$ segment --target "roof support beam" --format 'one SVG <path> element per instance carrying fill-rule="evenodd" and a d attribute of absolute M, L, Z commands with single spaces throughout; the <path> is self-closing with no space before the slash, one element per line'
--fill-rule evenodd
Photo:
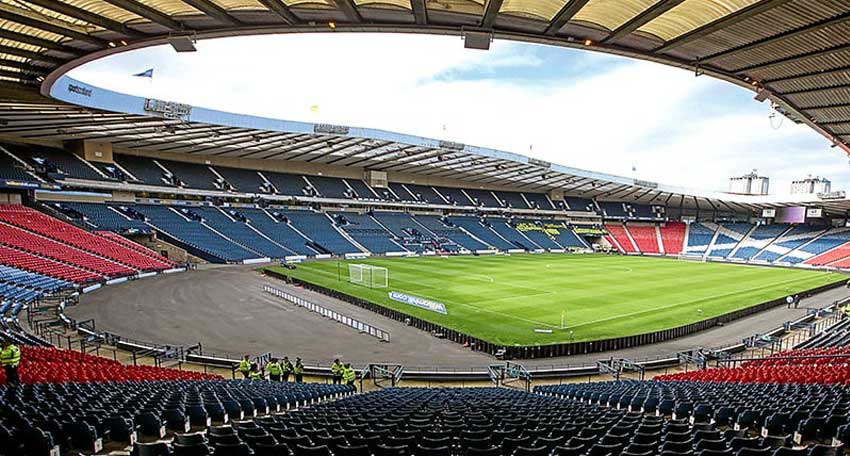
<path fill-rule="evenodd" d="M 341 12 L 343 12 L 346 17 L 350 22 L 357 23 L 362 23 L 363 20 L 356 6 L 352 0 L 333 0 L 334 3 Z"/>
<path fill-rule="evenodd" d="M 40 47 L 64 53 L 71 55 L 78 56 L 79 52 L 72 48 L 63 45 L 57 42 L 20 33 L 14 32 L 10 30 L 0 29 L 0 38 Z"/>
<path fill-rule="evenodd" d="M 492 29 L 493 25 L 501 7 L 503 3 L 503 0 L 487 0 L 485 6 L 485 10 L 480 25 L 483 28 L 488 29 Z"/>
<path fill-rule="evenodd" d="M 770 37 L 758 40 L 751 43 L 714 54 L 700 59 L 701 63 L 706 63 L 731 56 L 739 53 L 774 44 L 778 42 L 795 38 L 806 34 L 815 32 L 828 27 L 842 23 L 850 19 L 850 13 L 846 13 L 805 26 L 774 35 Z"/>
<path fill-rule="evenodd" d="M 0 65 L 5 67 L 18 69 L 24 72 L 37 75 L 42 74 L 46 74 L 48 70 L 47 68 L 41 68 L 31 65 L 27 63 L 14 60 L 8 60 L 0 59 Z"/>
<path fill-rule="evenodd" d="M 800 95 L 820 92 L 833 90 L 850 89 L 850 84 L 844 84 L 842 85 L 838 85 L 826 87 L 822 87 L 789 91 L 779 93 L 783 96 Z"/>
<path fill-rule="evenodd" d="M 818 125 L 824 126 L 827 125 L 835 125 L 850 124 L 850 118 L 847 119 L 830 121 L 818 122 Z"/>
<path fill-rule="evenodd" d="M 428 16 L 427 9 L 425 4 L 425 0 L 410 0 L 413 13 L 417 25 L 428 25 Z"/>
<path fill-rule="evenodd" d="M 658 0 L 657 2 L 613 31 L 603 42 L 608 43 L 614 42 L 634 32 L 641 27 L 646 24 L 682 3 L 685 0 Z"/>
<path fill-rule="evenodd" d="M 35 82 L 34 76 L 27 73 L 22 72 L 18 72 L 0 69 L 0 77 L 4 77 L 9 78 L 18 79 L 25 82 Z"/>
<path fill-rule="evenodd" d="M 846 101 L 841 102 L 832 103 L 828 104 L 816 105 L 802 107 L 797 108 L 804 111 L 815 110 L 833 109 L 835 108 L 850 107 L 850 102 Z"/>
<path fill-rule="evenodd" d="M 817 71 L 805 73 L 772 79 L 767 79 L 762 81 L 763 84 L 774 84 L 801 80 L 813 77 L 824 76 L 829 76 L 836 75 L 847 72 L 850 73 L 850 66 L 844 66 L 833 69 L 824 71 Z"/>
<path fill-rule="evenodd" d="M 184 24 L 173 19 L 167 15 L 136 0 L 103 0 L 106 2 L 145 18 L 168 29 L 180 31 L 184 29 Z"/>
<path fill-rule="evenodd" d="M 221 23 L 231 26 L 238 26 L 242 23 L 232 16 L 223 8 L 209 0 L 182 0 L 186 3 Z"/>
<path fill-rule="evenodd" d="M 850 44 L 843 44 L 825 49 L 805 53 L 787 57 L 762 63 L 748 66 L 734 71 L 737 74 L 743 74 L 758 70 L 762 70 L 779 65 L 794 63 L 807 59 L 819 57 L 841 51 L 850 50 Z"/>
<path fill-rule="evenodd" d="M 576 15 L 590 0 L 568 0 L 561 9 L 554 17 L 544 32 L 547 35 L 554 35 Z"/>
<path fill-rule="evenodd" d="M 89 23 L 128 37 L 143 37 L 144 35 L 136 31 L 130 29 L 121 23 L 93 13 L 66 3 L 54 0 L 27 0 L 28 2 L 39 6 L 62 14 L 71 17 L 85 21 Z"/>
<path fill-rule="evenodd" d="M 711 34 L 721 29 L 726 28 L 745 20 L 763 13 L 771 9 L 782 5 L 792 0 L 762 0 L 749 6 L 697 28 L 691 31 L 670 40 L 653 52 L 658 53 L 665 53 L 670 51 L 683 45 Z"/>
<path fill-rule="evenodd" d="M 0 45 L 0 53 L 14 55 L 32 60 L 56 64 L 60 65 L 66 62 L 65 60 L 55 57 L 45 55 L 41 53 L 10 46 Z"/>
<path fill-rule="evenodd" d="M 286 4 L 279 0 L 257 0 L 265 7 L 279 16 L 285 22 L 290 25 L 300 23 L 300 19 L 296 16 Z"/>
<path fill-rule="evenodd" d="M 55 23 L 35 19 L 28 16 L 22 15 L 4 8 L 0 8 L 0 18 L 6 19 L 14 22 L 32 27 L 77 40 L 89 43 L 102 48 L 108 46 L 108 42 L 99 38 L 94 37 L 87 34 L 56 25 Z"/>

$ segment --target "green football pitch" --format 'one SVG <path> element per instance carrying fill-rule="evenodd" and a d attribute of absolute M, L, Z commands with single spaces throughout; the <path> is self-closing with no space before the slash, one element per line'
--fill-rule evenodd
<path fill-rule="evenodd" d="M 586 255 L 510 255 L 508 256 L 387 258 L 344 261 L 311 261 L 299 264 L 295 270 L 271 267 L 277 272 L 361 298 L 496 344 L 509 345 L 537 345 L 596 340 L 640 334 L 684 325 L 834 282 L 847 279 L 840 274 L 818 271 L 685 261 L 662 258 Z M 370 288 L 348 282 L 348 263 L 387 267 L 389 279 L 387 288 Z M 445 315 L 389 299 L 390 290 L 443 303 L 448 311 Z M 552 330 L 542 334 L 536 330 Z"/>

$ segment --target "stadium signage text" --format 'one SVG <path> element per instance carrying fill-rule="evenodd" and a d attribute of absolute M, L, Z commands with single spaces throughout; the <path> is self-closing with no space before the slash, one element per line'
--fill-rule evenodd
<path fill-rule="evenodd" d="M 88 97 L 91 97 L 92 93 L 92 89 L 80 86 L 73 84 L 68 84 L 68 92 L 77 94 Z"/>
<path fill-rule="evenodd" d="M 820 193 L 817 194 L 818 198 L 824 200 L 845 199 L 846 195 L 845 191 L 832 191 L 834 192 Z"/>
<path fill-rule="evenodd" d="M 187 104 L 147 98 L 145 99 L 144 110 L 149 113 L 160 115 L 162 117 L 175 119 L 188 118 L 192 110 L 192 106 Z"/>
<path fill-rule="evenodd" d="M 654 182 L 641 180 L 637 179 L 633 179 L 633 181 L 634 185 L 635 185 L 647 188 L 656 189 L 658 188 L 658 184 Z"/>
<path fill-rule="evenodd" d="M 316 133 L 332 134 L 341 135 L 347 135 L 349 132 L 349 127 L 345 126 L 341 126 L 329 124 L 314 124 L 313 130 L 315 134 Z"/>
<path fill-rule="evenodd" d="M 465 148 L 465 144 L 449 141 L 442 140 L 439 142 L 439 146 L 441 149 L 456 150 L 464 150 Z"/>
<path fill-rule="evenodd" d="M 443 303 L 437 302 L 422 298 L 408 295 L 401 293 L 392 291 L 388 293 L 390 299 L 400 302 L 418 307 L 427 310 L 440 313 L 445 315 L 447 312 L 445 305 Z"/>

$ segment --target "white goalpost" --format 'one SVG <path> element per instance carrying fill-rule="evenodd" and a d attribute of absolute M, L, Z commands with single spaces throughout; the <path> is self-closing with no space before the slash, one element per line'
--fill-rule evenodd
<path fill-rule="evenodd" d="M 349 282 L 370 288 L 386 288 L 388 285 L 388 272 L 387 268 L 363 264 L 349 264 Z"/>

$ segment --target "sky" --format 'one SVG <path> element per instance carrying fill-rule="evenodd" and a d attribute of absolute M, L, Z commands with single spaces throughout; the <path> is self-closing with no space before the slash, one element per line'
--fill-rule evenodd
<path fill-rule="evenodd" d="M 771 194 L 788 194 L 791 181 L 813 175 L 831 179 L 834 190 L 848 188 L 850 167 L 843 153 L 818 134 L 777 114 L 772 120 L 770 104 L 755 102 L 751 91 L 681 69 L 601 53 L 503 41 L 493 41 L 490 51 L 466 50 L 460 37 L 413 35 L 322 33 L 225 38 L 197 42 L 198 52 L 178 54 L 166 45 L 114 55 L 88 64 L 69 73 L 73 78 L 115 91 L 187 103 L 196 106 L 281 119 L 375 128 L 509 151 L 563 165 L 704 190 L 728 190 L 728 178 L 755 170 L 771 179 Z M 153 67 L 153 79 L 132 76 Z"/>

